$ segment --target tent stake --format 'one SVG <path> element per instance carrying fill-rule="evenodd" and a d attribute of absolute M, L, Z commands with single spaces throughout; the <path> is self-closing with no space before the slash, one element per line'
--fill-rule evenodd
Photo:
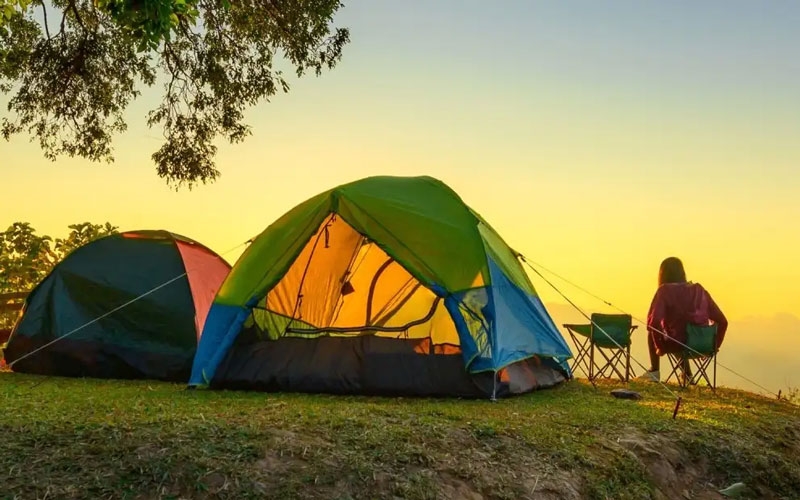
<path fill-rule="evenodd" d="M 676 419 L 682 400 L 682 396 L 678 396 L 674 410 L 672 416 L 673 420 Z"/>

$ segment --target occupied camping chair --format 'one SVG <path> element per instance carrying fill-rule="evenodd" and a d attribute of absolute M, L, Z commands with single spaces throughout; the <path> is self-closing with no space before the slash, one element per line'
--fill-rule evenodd
<path fill-rule="evenodd" d="M 685 388 L 689 385 L 696 385 L 703 379 L 712 390 L 716 389 L 717 346 L 717 325 L 696 325 L 688 324 L 687 329 L 687 337 L 686 346 L 681 346 L 681 350 L 675 353 L 668 353 L 668 357 L 671 367 L 671 371 L 666 380 L 668 382 L 675 376 L 680 386 Z M 691 375 L 686 373 L 685 367 L 693 368 Z M 711 377 L 709 377 L 709 371 L 711 371 Z"/>
<path fill-rule="evenodd" d="M 578 352 L 571 367 L 573 372 L 579 367 L 593 384 L 597 378 L 611 378 L 615 376 L 626 382 L 635 376 L 630 364 L 630 350 L 632 333 L 637 327 L 632 324 L 632 319 L 631 315 L 592 313 L 590 324 L 567 324 L 563 325 L 569 332 Z"/>

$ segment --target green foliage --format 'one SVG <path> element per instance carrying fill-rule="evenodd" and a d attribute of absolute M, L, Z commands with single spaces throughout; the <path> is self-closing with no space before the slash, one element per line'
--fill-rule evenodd
<path fill-rule="evenodd" d="M 12 20 L 16 16 L 25 11 L 31 5 L 31 0 L 0 0 L 0 30 L 6 29 L 6 24 Z"/>
<path fill-rule="evenodd" d="M 35 229 L 28 223 L 17 222 L 13 224 L 4 232 L 0 234 L 0 293 L 9 292 L 26 291 L 41 280 L 50 270 L 58 258 L 52 247 L 53 240 L 48 236 L 37 236 Z"/>
<path fill-rule="evenodd" d="M 49 236 L 39 236 L 29 223 L 16 222 L 0 235 L 0 293 L 26 292 L 36 286 L 51 270 L 54 265 L 75 249 L 89 242 L 106 235 L 116 233 L 117 228 L 108 223 L 102 224 L 94 224 L 87 222 L 68 226 L 70 232 L 67 237 L 54 240 Z M 0 329 L 11 328 L 17 317 L 17 312 L 0 311 Z"/>
<path fill-rule="evenodd" d="M 11 95 L 8 105 L 9 116 L 3 118 L 0 130 L 5 139 L 23 133 L 38 141 L 45 157 L 53 160 L 62 155 L 83 157 L 93 161 L 113 161 L 112 137 L 128 128 L 123 115 L 130 103 L 138 97 L 142 86 L 152 86 L 161 77 L 165 86 L 160 104 L 147 115 L 148 126 L 162 128 L 166 142 L 152 155 L 159 176 L 178 186 L 214 181 L 219 174 L 214 161 L 217 150 L 215 141 L 222 136 L 232 143 L 243 141 L 251 132 L 243 120 L 246 109 L 282 91 L 288 91 L 289 83 L 275 64 L 284 59 L 300 77 L 310 70 L 317 74 L 336 65 L 350 36 L 347 29 L 333 27 L 333 17 L 343 4 L 338 0 L 111 0 L 0 0 L 0 92 Z"/>
<path fill-rule="evenodd" d="M 496 499 L 579 498 L 602 499 L 717 498 L 715 491 L 743 481 L 752 494 L 741 498 L 800 498 L 800 416 L 795 406 L 737 391 L 684 391 L 684 408 L 676 421 L 670 418 L 674 401 L 658 384 L 633 385 L 645 398 L 640 401 L 616 400 L 607 394 L 613 386 L 601 383 L 598 390 L 578 381 L 560 387 L 494 403 L 484 400 L 358 397 L 225 391 L 186 391 L 184 385 L 144 382 L 48 378 L 0 372 L 0 430 L 4 440 L 0 452 L 0 497 L 107 498 L 152 497 L 154 491 L 162 498 L 408 498 L 489 498 Z"/>
<path fill-rule="evenodd" d="M 147 50 L 157 50 L 161 41 L 170 41 L 172 31 L 177 29 L 182 21 L 191 25 L 196 23 L 199 12 L 197 8 L 198 0 L 143 0 L 135 2 L 128 0 L 96 0 L 95 4 L 99 9 L 108 13 L 122 30 L 126 31 L 129 36 L 139 41 L 138 49 L 142 51 Z"/>
<path fill-rule="evenodd" d="M 108 235 L 117 233 L 117 227 L 107 222 L 104 224 L 94 224 L 87 222 L 77 224 L 69 225 L 70 232 L 66 238 L 62 239 L 56 239 L 54 249 L 60 260 L 65 257 L 74 250 L 88 243 L 97 239 Z"/>

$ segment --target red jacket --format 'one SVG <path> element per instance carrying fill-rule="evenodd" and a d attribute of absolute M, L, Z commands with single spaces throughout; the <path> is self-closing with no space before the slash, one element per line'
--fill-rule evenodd
<path fill-rule="evenodd" d="M 728 325 L 728 321 L 711 296 L 700 284 L 688 282 L 664 284 L 659 287 L 652 301 L 648 315 L 648 330 L 653 337 L 657 353 L 661 355 L 671 352 L 679 352 L 683 348 L 680 344 L 670 340 L 674 339 L 681 343 L 686 344 L 686 327 L 689 323 L 698 325 L 717 324 L 717 348 L 722 344 Z M 661 332 L 665 333 L 670 337 L 666 339 Z"/>

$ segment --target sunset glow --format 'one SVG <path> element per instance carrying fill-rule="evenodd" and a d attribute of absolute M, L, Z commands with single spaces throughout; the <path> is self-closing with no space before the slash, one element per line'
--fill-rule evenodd
<path fill-rule="evenodd" d="M 800 58 L 800 3 L 770 4 L 770 9 L 753 2 L 620 2 L 604 6 L 588 1 L 562 3 L 515 1 L 500 4 L 470 1 L 396 2 L 347 2 L 338 23 L 352 28 L 352 40 L 338 69 L 294 82 L 291 91 L 251 110 L 252 137 L 240 145 L 221 144 L 217 161 L 223 176 L 213 184 L 176 192 L 157 177 L 150 156 L 159 146 L 159 132 L 145 127 L 144 114 L 158 101 L 158 89 L 148 90 L 129 112 L 129 132 L 117 138 L 114 165 L 103 165 L 77 159 L 45 160 L 37 146 L 20 138 L 0 144 L 1 174 L 0 227 L 27 220 L 41 233 L 61 237 L 70 223 L 108 221 L 124 230 L 166 229 L 200 241 L 221 254 L 233 264 L 248 240 L 293 206 L 330 187 L 370 175 L 432 175 L 448 184 L 519 252 L 634 315 L 644 318 L 654 290 L 659 262 L 671 254 L 683 259 L 689 279 L 703 283 L 731 320 L 727 361 L 753 376 L 760 375 L 745 359 L 780 355 L 780 370 L 765 382 L 773 389 L 799 384 L 800 310 L 800 140 Z M 534 274 L 532 279 L 558 324 L 568 315 L 564 299 Z M 560 280 L 553 283 L 588 312 L 608 307 Z M 643 336 L 635 347 L 645 360 Z M 729 385 L 744 385 L 729 377 Z"/>

